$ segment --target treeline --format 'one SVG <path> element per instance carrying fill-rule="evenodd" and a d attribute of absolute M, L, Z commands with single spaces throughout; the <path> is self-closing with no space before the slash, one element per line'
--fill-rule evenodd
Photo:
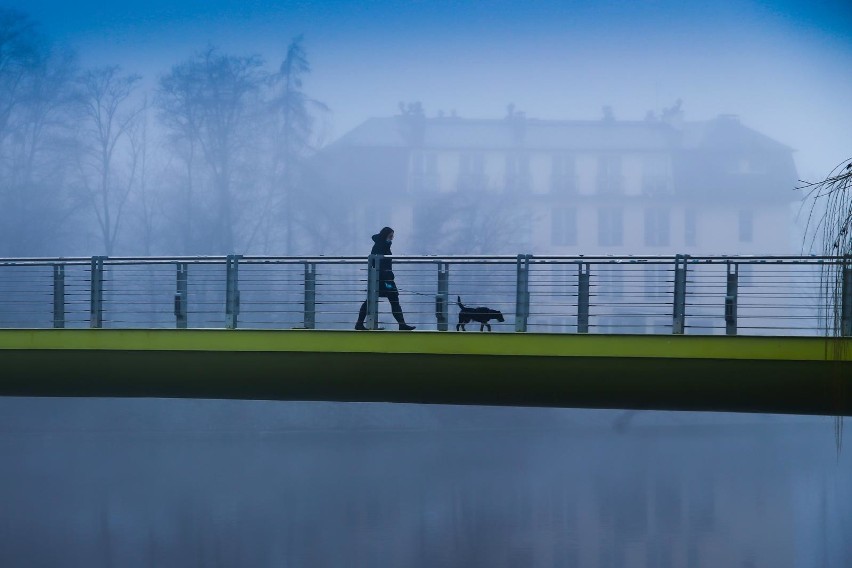
<path fill-rule="evenodd" d="M 311 70 L 301 36 L 293 40 L 274 70 L 258 55 L 234 55 L 209 47 L 165 70 L 148 89 L 140 76 L 118 65 L 83 69 L 74 54 L 54 46 L 28 15 L 3 8 L 0 12 L 0 256 L 201 254 L 329 252 L 336 212 L 331 199 L 310 186 L 310 157 L 321 142 L 318 125 L 329 109 L 305 93 L 302 81 Z"/>

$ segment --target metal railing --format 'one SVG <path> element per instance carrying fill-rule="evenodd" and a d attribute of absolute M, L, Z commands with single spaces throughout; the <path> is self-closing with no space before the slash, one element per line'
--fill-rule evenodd
<path fill-rule="evenodd" d="M 495 331 L 583 333 L 638 333 L 784 335 L 824 335 L 833 329 L 823 279 L 827 267 L 840 268 L 843 278 L 840 330 L 852 336 L 852 258 L 806 256 L 537 256 L 525 254 L 514 256 L 393 256 L 396 281 L 407 322 L 421 329 L 455 330 L 458 296 L 467 307 L 485 306 L 502 311 L 505 322 L 490 321 Z M 0 327 L 7 328 L 212 328 L 273 328 L 352 329 L 362 302 L 368 301 L 368 327 L 378 328 L 389 319 L 390 309 L 379 297 L 379 257 L 266 257 L 233 255 L 225 257 L 166 257 L 18 258 L 0 259 Z"/>

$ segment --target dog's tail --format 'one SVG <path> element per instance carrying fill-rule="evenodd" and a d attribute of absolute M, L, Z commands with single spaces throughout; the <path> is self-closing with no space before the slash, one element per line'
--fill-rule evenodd
<path fill-rule="evenodd" d="M 465 309 L 465 307 L 461 302 L 460 296 L 457 296 L 457 304 L 460 309 Z"/>

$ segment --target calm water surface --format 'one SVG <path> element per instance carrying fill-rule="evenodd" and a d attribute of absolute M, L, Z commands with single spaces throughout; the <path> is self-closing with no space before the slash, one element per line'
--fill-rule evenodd
<path fill-rule="evenodd" d="M 852 556 L 852 447 L 843 448 L 838 457 L 833 418 L 397 405 L 210 401 L 0 399 L 0 566 L 302 566 L 783 567 L 850 567 Z"/>

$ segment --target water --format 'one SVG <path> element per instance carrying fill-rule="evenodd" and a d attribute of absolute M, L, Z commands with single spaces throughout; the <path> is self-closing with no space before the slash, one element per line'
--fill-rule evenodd
<path fill-rule="evenodd" d="M 847 447 L 837 456 L 832 418 L 714 414 L 457 407 L 401 405 L 213 401 L 0 399 L 0 566 L 384 566 L 711 567 L 849 567 L 852 560 L 852 451 Z"/>

